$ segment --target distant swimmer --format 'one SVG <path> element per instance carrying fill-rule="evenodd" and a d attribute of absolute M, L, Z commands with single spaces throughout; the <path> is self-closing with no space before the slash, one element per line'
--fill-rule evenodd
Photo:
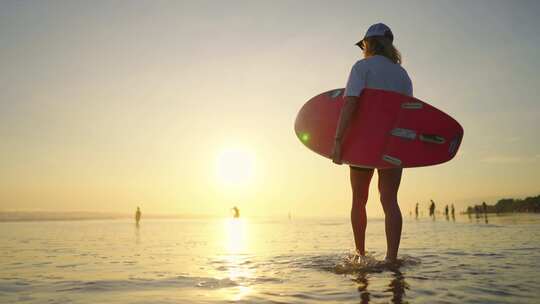
<path fill-rule="evenodd" d="M 137 209 L 135 215 L 136 224 L 138 225 L 140 221 L 141 217 L 141 214 L 140 207 L 137 207 Z"/>
<path fill-rule="evenodd" d="M 232 209 L 234 213 L 233 216 L 233 218 L 239 218 L 240 216 L 240 212 L 238 207 L 234 206 Z"/>

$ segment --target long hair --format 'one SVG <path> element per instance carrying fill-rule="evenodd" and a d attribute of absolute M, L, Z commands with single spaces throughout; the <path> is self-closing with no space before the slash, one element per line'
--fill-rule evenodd
<path fill-rule="evenodd" d="M 386 57 L 396 64 L 402 64 L 402 59 L 401 54 L 397 48 L 393 45 L 391 40 L 386 37 L 382 36 L 372 36 L 374 37 L 369 37 L 363 40 L 365 44 L 366 50 L 366 54 L 371 55 L 381 55 Z"/>

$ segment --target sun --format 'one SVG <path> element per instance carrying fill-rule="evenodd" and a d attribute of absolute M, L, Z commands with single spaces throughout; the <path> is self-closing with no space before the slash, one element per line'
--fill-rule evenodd
<path fill-rule="evenodd" d="M 242 185 L 247 184 L 253 180 L 255 169 L 255 155 L 251 150 L 240 148 L 228 148 L 221 151 L 216 158 L 216 173 L 219 181 L 227 185 Z"/>

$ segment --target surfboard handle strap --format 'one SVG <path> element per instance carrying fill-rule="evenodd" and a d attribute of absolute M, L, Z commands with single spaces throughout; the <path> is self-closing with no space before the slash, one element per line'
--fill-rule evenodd
<path fill-rule="evenodd" d="M 433 134 L 421 134 L 419 137 L 420 140 L 429 143 L 439 144 L 443 144 L 445 143 L 445 139 L 441 136 Z"/>
<path fill-rule="evenodd" d="M 395 128 L 390 131 L 392 136 L 394 136 L 402 138 L 408 140 L 412 140 L 416 139 L 417 134 L 416 131 L 408 129 L 400 128 Z M 446 141 L 444 137 L 438 135 L 432 134 L 420 134 L 419 139 L 424 142 L 438 144 L 444 144 Z"/>

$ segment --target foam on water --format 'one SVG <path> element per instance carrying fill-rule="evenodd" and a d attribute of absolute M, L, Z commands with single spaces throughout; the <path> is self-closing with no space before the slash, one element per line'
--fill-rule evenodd
<path fill-rule="evenodd" d="M 338 274 L 351 274 L 365 272 L 363 273 L 389 271 L 397 271 L 402 267 L 415 266 L 419 264 L 421 259 L 406 255 L 399 256 L 401 257 L 395 261 L 391 261 L 386 259 L 382 260 L 377 258 L 373 253 L 368 253 L 364 256 L 361 256 L 355 253 L 349 253 L 344 256 L 341 262 L 337 263 L 334 267 L 334 272 Z"/>

